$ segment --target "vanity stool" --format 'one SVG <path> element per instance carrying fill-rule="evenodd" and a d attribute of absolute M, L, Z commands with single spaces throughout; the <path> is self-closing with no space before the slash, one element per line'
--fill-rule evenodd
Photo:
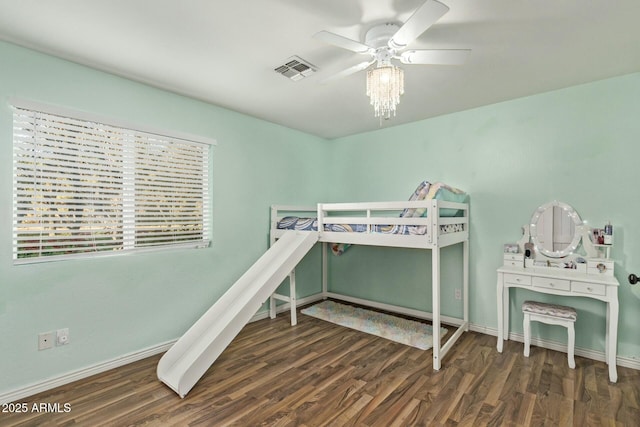
<path fill-rule="evenodd" d="M 525 301 L 522 305 L 524 317 L 523 325 L 524 333 L 524 356 L 529 358 L 531 337 L 530 321 L 538 321 L 547 324 L 565 326 L 568 331 L 568 364 L 571 369 L 575 368 L 574 352 L 575 340 L 575 335 L 574 324 L 577 318 L 577 314 L 575 308 L 560 305 L 544 303 L 532 301 Z"/>

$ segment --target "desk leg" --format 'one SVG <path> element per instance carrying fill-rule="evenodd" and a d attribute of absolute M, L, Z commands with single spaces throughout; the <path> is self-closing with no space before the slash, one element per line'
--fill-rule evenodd
<path fill-rule="evenodd" d="M 503 337 L 505 341 L 509 340 L 510 320 L 510 286 L 504 286 L 503 293 Z"/>
<path fill-rule="evenodd" d="M 609 361 L 610 339 L 609 335 L 610 333 L 609 329 L 610 321 L 610 304 L 608 300 L 606 303 L 606 316 L 605 337 L 605 361 L 607 365 L 609 365 Z"/>
<path fill-rule="evenodd" d="M 606 345 L 607 349 L 606 354 L 609 372 L 610 381 L 614 383 L 617 382 L 617 368 L 616 364 L 617 354 L 617 334 L 619 310 L 619 303 L 616 295 L 616 298 L 610 300 L 607 305 L 607 330 Z"/>
<path fill-rule="evenodd" d="M 497 351 L 502 353 L 503 349 L 504 333 L 504 298 L 503 294 L 504 290 L 503 281 L 503 273 L 498 273 L 497 288 L 497 306 L 498 328 Z"/>

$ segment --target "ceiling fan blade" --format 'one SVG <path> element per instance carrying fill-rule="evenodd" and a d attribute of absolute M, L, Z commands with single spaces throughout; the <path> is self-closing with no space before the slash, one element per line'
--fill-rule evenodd
<path fill-rule="evenodd" d="M 399 50 L 404 48 L 419 36 L 449 11 L 449 7 L 435 0 L 427 0 L 402 26 L 393 36 L 389 41 L 389 46 L 394 49 Z"/>
<path fill-rule="evenodd" d="M 360 63 L 339 72 L 320 81 L 320 83 L 323 84 L 345 77 L 365 69 L 375 62 L 375 59 Z"/>
<path fill-rule="evenodd" d="M 442 65 L 460 65 L 466 62 L 471 50 L 467 49 L 445 49 L 443 50 L 409 50 L 402 53 L 399 58 L 403 64 L 419 64 Z"/>
<path fill-rule="evenodd" d="M 357 53 L 366 53 L 372 48 L 359 42 L 327 31 L 321 31 L 312 36 L 316 39 Z"/>

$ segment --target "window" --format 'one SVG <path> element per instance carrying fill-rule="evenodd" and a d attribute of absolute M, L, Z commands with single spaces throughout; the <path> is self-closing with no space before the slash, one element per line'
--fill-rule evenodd
<path fill-rule="evenodd" d="M 13 255 L 14 263 L 26 263 L 82 256 L 93 256 L 169 247 L 207 247 L 210 242 L 209 153 L 211 141 L 204 142 L 182 137 L 133 129 L 91 120 L 60 114 L 16 106 L 14 110 L 13 126 Z"/>

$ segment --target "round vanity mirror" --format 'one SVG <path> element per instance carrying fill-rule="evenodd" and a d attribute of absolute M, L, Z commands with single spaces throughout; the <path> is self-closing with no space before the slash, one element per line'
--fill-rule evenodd
<path fill-rule="evenodd" d="M 542 254 L 552 258 L 559 258 L 567 256 L 573 253 L 576 249 L 580 241 L 581 235 L 579 227 L 582 225 L 582 221 L 576 211 L 570 206 L 562 202 L 554 201 L 539 207 L 534 213 L 531 219 L 530 228 L 531 238 L 536 250 Z"/>

